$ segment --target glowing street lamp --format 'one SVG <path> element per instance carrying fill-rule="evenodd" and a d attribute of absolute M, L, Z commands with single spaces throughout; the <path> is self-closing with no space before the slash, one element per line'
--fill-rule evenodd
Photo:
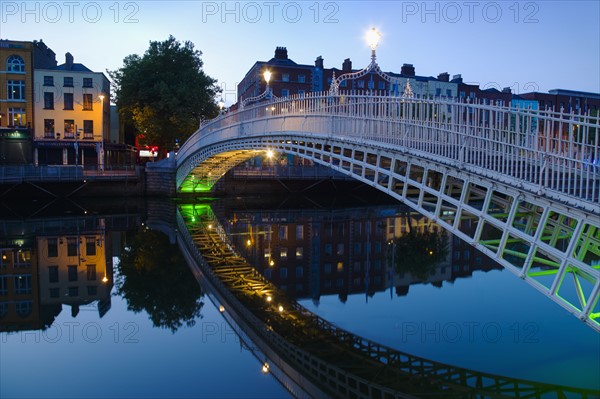
<path fill-rule="evenodd" d="M 222 98 L 217 102 L 219 103 L 217 103 L 219 110 L 219 111 L 220 116 L 223 112 L 225 104 Z"/>
<path fill-rule="evenodd" d="M 381 38 L 381 34 L 377 29 L 373 27 L 373 28 L 368 31 L 367 30 L 366 37 L 367 43 L 370 47 L 372 51 L 372 58 L 375 59 L 376 55 L 375 51 L 378 46 L 379 43 Z"/>
<path fill-rule="evenodd" d="M 264 92 L 257 96 L 246 99 L 241 103 L 240 108 L 243 109 L 245 105 L 254 102 L 259 101 L 265 98 L 270 99 L 274 97 L 271 89 L 269 84 L 272 76 L 272 72 L 267 69 L 263 72 L 263 77 L 266 83 L 266 88 Z"/>

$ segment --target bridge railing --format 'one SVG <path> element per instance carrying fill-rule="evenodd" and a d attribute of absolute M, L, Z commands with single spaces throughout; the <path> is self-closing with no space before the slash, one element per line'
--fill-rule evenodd
<path fill-rule="evenodd" d="M 517 183 L 527 190 L 559 199 L 571 198 L 571 203 L 581 201 L 599 203 L 600 155 L 599 118 L 589 113 L 567 113 L 544 110 L 523 109 L 444 98 L 407 98 L 373 95 L 358 95 L 350 92 L 332 96 L 327 93 L 313 93 L 276 99 L 226 114 L 206 123 L 183 145 L 178 154 L 178 167 L 199 148 L 227 140 L 286 133 L 342 138 L 371 143 L 387 148 L 396 149 L 511 183 Z"/>

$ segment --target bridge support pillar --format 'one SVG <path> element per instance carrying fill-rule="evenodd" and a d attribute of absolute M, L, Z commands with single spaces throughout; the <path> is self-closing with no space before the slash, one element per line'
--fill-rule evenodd
<path fill-rule="evenodd" d="M 148 196 L 175 197 L 177 193 L 176 188 L 176 166 L 173 156 L 157 162 L 146 164 L 146 193 Z"/>

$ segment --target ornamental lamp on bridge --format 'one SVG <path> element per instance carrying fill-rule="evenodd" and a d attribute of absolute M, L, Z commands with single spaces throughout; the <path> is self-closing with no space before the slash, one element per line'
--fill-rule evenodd
<path fill-rule="evenodd" d="M 222 98 L 221 98 L 217 103 L 219 110 L 219 115 L 222 115 L 224 110 L 225 104 Z"/>
<path fill-rule="evenodd" d="M 257 96 L 246 99 L 242 101 L 240 105 L 240 109 L 243 109 L 246 105 L 250 103 L 259 101 L 263 99 L 271 99 L 275 97 L 273 94 L 269 84 L 272 74 L 267 68 L 263 73 L 263 77 L 266 83 L 266 87 L 264 92 Z"/>

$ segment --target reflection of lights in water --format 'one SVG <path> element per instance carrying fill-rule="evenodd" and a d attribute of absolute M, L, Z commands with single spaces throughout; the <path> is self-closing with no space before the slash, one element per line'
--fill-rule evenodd
<path fill-rule="evenodd" d="M 212 229 L 212 224 L 209 224 L 208 227 L 208 229 Z"/>
<path fill-rule="evenodd" d="M 274 264 L 275 264 L 273 260 L 270 260 L 269 264 L 270 266 L 274 266 Z"/>
<path fill-rule="evenodd" d="M 280 312 L 283 312 L 284 309 L 283 306 L 280 305 L 278 308 L 279 313 Z"/>
<path fill-rule="evenodd" d="M 272 297 L 270 296 L 271 295 L 267 296 L 266 300 L 268 301 L 266 302 L 271 302 L 272 301 Z"/>
<path fill-rule="evenodd" d="M 269 372 L 269 364 L 265 362 L 262 366 L 262 369 L 261 369 L 264 374 L 265 372 L 265 374 Z"/>
<path fill-rule="evenodd" d="M 252 244 L 250 239 L 248 239 L 247 242 L 247 246 L 251 246 L 251 244 Z"/>

